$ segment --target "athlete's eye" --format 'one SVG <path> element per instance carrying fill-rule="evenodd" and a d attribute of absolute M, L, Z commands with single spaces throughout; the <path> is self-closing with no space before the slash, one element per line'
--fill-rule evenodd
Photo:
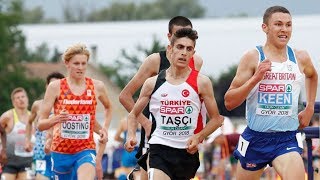
<path fill-rule="evenodd" d="M 188 51 L 190 52 L 194 50 L 194 47 L 190 47 L 192 46 L 188 47 L 187 46 L 187 51 Z"/>
<path fill-rule="evenodd" d="M 180 44 L 176 45 L 176 48 L 179 49 L 179 50 L 184 48 L 184 46 Z"/>

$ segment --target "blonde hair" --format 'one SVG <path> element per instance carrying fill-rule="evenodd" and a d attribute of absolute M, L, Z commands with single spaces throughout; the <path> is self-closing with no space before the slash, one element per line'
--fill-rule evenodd
<path fill-rule="evenodd" d="M 20 87 L 16 88 L 11 92 L 11 100 L 13 101 L 14 100 L 14 96 L 16 93 L 23 92 L 26 94 L 26 92 L 24 88 Z"/>
<path fill-rule="evenodd" d="M 62 57 L 63 61 L 66 62 L 70 61 L 70 59 L 76 55 L 80 54 L 85 55 L 86 55 L 88 59 L 87 59 L 88 61 L 90 57 L 90 53 L 89 51 L 85 45 L 80 43 L 76 43 L 78 44 L 71 45 L 71 46 L 67 48 Z"/>

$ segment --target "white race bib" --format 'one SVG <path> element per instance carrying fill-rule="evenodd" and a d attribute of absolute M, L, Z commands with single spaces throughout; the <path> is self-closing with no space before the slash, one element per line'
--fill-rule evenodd
<path fill-rule="evenodd" d="M 61 136 L 62 138 L 73 139 L 88 139 L 90 134 L 90 114 L 69 114 L 69 120 L 63 123 L 61 123 Z"/>

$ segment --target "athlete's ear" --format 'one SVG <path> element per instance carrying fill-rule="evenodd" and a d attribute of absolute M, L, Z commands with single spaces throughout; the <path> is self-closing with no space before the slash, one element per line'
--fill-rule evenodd
<path fill-rule="evenodd" d="M 170 43 L 172 35 L 170 32 L 169 33 L 168 31 L 167 36 Z"/>
<path fill-rule="evenodd" d="M 263 31 L 267 34 L 268 34 L 268 27 L 264 22 L 261 26 Z"/>

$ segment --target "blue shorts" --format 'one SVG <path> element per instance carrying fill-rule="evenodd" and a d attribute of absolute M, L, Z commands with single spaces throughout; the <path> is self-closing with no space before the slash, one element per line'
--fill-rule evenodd
<path fill-rule="evenodd" d="M 53 177 L 52 168 L 51 155 L 47 155 L 42 159 L 36 159 L 34 160 L 35 170 L 36 174 L 41 174 L 49 178 L 50 179 L 54 178 Z"/>
<path fill-rule="evenodd" d="M 127 167 L 133 167 L 137 164 L 137 160 L 135 156 L 138 150 L 136 147 L 132 152 L 123 151 L 122 157 L 121 160 L 122 166 Z"/>
<path fill-rule="evenodd" d="M 84 150 L 74 154 L 65 154 L 53 152 L 51 153 L 52 159 L 52 163 L 53 169 L 54 179 L 62 180 L 66 180 L 77 179 L 76 177 L 76 173 L 78 169 L 81 165 L 85 163 L 89 163 L 93 165 L 95 168 L 96 164 L 96 151 L 94 150 Z"/>
<path fill-rule="evenodd" d="M 272 161 L 277 157 L 284 154 L 291 152 L 298 152 L 300 155 L 302 152 L 302 141 L 300 137 L 299 143 L 297 139 L 298 135 L 299 135 L 297 131 L 277 132 L 259 132 L 251 130 L 247 127 L 242 134 L 239 139 L 238 145 L 233 153 L 236 159 L 240 160 L 242 168 L 247 170 L 254 171 L 264 168 L 268 164 L 272 167 Z"/>

